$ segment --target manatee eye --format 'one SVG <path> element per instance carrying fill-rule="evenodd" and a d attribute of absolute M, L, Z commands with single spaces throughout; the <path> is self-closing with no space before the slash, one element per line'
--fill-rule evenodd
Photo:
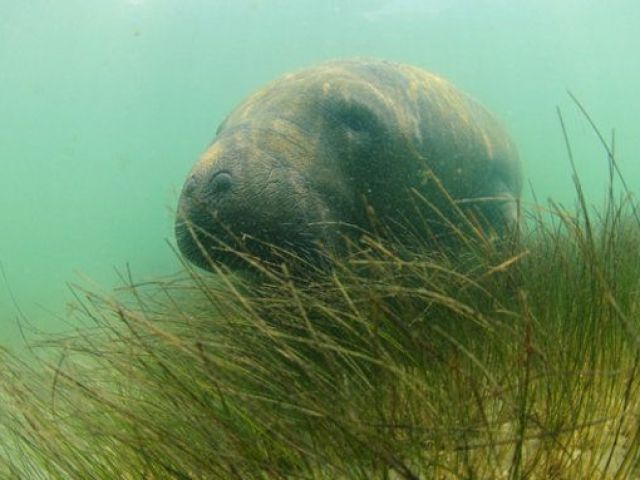
<path fill-rule="evenodd" d="M 376 125 L 375 116 L 365 107 L 358 105 L 351 105 L 342 110 L 340 117 L 343 123 L 344 127 L 354 132 L 372 132 Z"/>

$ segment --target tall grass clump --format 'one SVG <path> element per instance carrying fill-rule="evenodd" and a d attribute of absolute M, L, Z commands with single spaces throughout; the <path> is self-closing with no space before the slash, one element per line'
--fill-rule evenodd
<path fill-rule="evenodd" d="M 611 189 L 603 209 L 589 207 L 575 172 L 578 206 L 570 210 L 554 203 L 527 212 L 526 227 L 518 241 L 497 243 L 472 227 L 456 250 L 403 248 L 379 238 L 363 236 L 347 255 L 335 260 L 331 268 L 292 268 L 285 262 L 268 263 L 246 256 L 253 273 L 248 277 L 218 267 L 215 274 L 202 273 L 186 264 L 179 275 L 140 285 L 125 271 L 122 288 L 110 293 L 75 285 L 76 313 L 83 326 L 71 334 L 42 339 L 28 363 L 5 353 L 0 374 L 1 477 L 21 479 L 292 479 L 579 478 L 626 479 L 640 476 L 638 438 L 640 323 L 640 228 L 634 200 L 625 191 L 615 193 L 616 166 L 612 147 L 603 141 L 611 170 Z"/>

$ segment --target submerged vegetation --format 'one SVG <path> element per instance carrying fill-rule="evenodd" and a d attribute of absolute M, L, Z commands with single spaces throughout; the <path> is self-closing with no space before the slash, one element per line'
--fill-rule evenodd
<path fill-rule="evenodd" d="M 186 265 L 180 276 L 137 285 L 127 273 L 124 287 L 112 294 L 76 287 L 77 313 L 84 326 L 72 335 L 45 339 L 37 349 L 39 360 L 23 363 L 6 353 L 0 373 L 0 438 L 7 439 L 0 454 L 0 477 L 26 479 L 112 478 L 151 479 L 268 479 L 595 478 L 633 478 L 640 475 L 638 415 L 640 407 L 640 220 L 625 186 L 620 196 L 613 189 L 617 168 L 612 150 L 603 140 L 610 163 L 611 189 L 605 207 L 595 213 L 588 205 L 575 175 L 579 206 L 574 212 L 555 204 L 528 213 L 527 228 L 517 243 L 498 246 L 480 233 L 464 234 L 465 248 L 455 254 L 432 250 L 398 254 L 393 245 L 365 236 L 352 254 L 303 278 L 279 264 L 266 264 L 247 257 L 261 277 L 258 283 L 222 270 L 211 276 Z"/>

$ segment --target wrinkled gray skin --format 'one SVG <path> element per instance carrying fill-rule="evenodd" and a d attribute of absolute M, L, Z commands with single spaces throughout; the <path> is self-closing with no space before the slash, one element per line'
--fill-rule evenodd
<path fill-rule="evenodd" d="M 443 222 L 419 197 L 433 203 L 446 214 L 455 210 L 444 198 L 435 176 L 458 206 L 472 212 L 482 227 L 501 234 L 516 227 L 521 182 L 521 168 L 517 151 L 501 126 L 487 110 L 440 78 L 415 67 L 374 60 L 344 60 L 325 63 L 281 78 L 253 94 L 231 113 L 217 131 L 215 139 L 190 172 L 180 195 L 176 225 L 176 238 L 181 252 L 194 264 L 211 270 L 214 263 L 233 265 L 236 257 L 226 252 L 228 246 L 267 258 L 271 251 L 262 241 L 313 259 L 317 247 L 338 249 L 343 235 L 370 229 L 371 211 L 378 222 L 409 229 L 426 224 L 435 232 Z"/>

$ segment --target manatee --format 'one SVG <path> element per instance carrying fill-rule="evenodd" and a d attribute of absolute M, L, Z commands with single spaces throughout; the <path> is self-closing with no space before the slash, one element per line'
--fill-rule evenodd
<path fill-rule="evenodd" d="M 428 225 L 419 235 L 429 236 L 455 212 L 474 210 L 478 226 L 499 236 L 517 227 L 522 177 L 517 149 L 503 127 L 487 109 L 440 77 L 416 67 L 381 60 L 357 59 L 325 62 L 279 78 L 246 98 L 219 126 L 215 138 L 190 171 L 179 198 L 175 231 L 178 248 L 189 261 L 208 270 L 221 263 L 232 267 L 237 256 L 230 250 L 241 250 L 267 259 L 275 246 L 309 260 L 320 249 L 339 249 L 345 238 L 372 230 L 372 219 L 397 231 Z"/>

